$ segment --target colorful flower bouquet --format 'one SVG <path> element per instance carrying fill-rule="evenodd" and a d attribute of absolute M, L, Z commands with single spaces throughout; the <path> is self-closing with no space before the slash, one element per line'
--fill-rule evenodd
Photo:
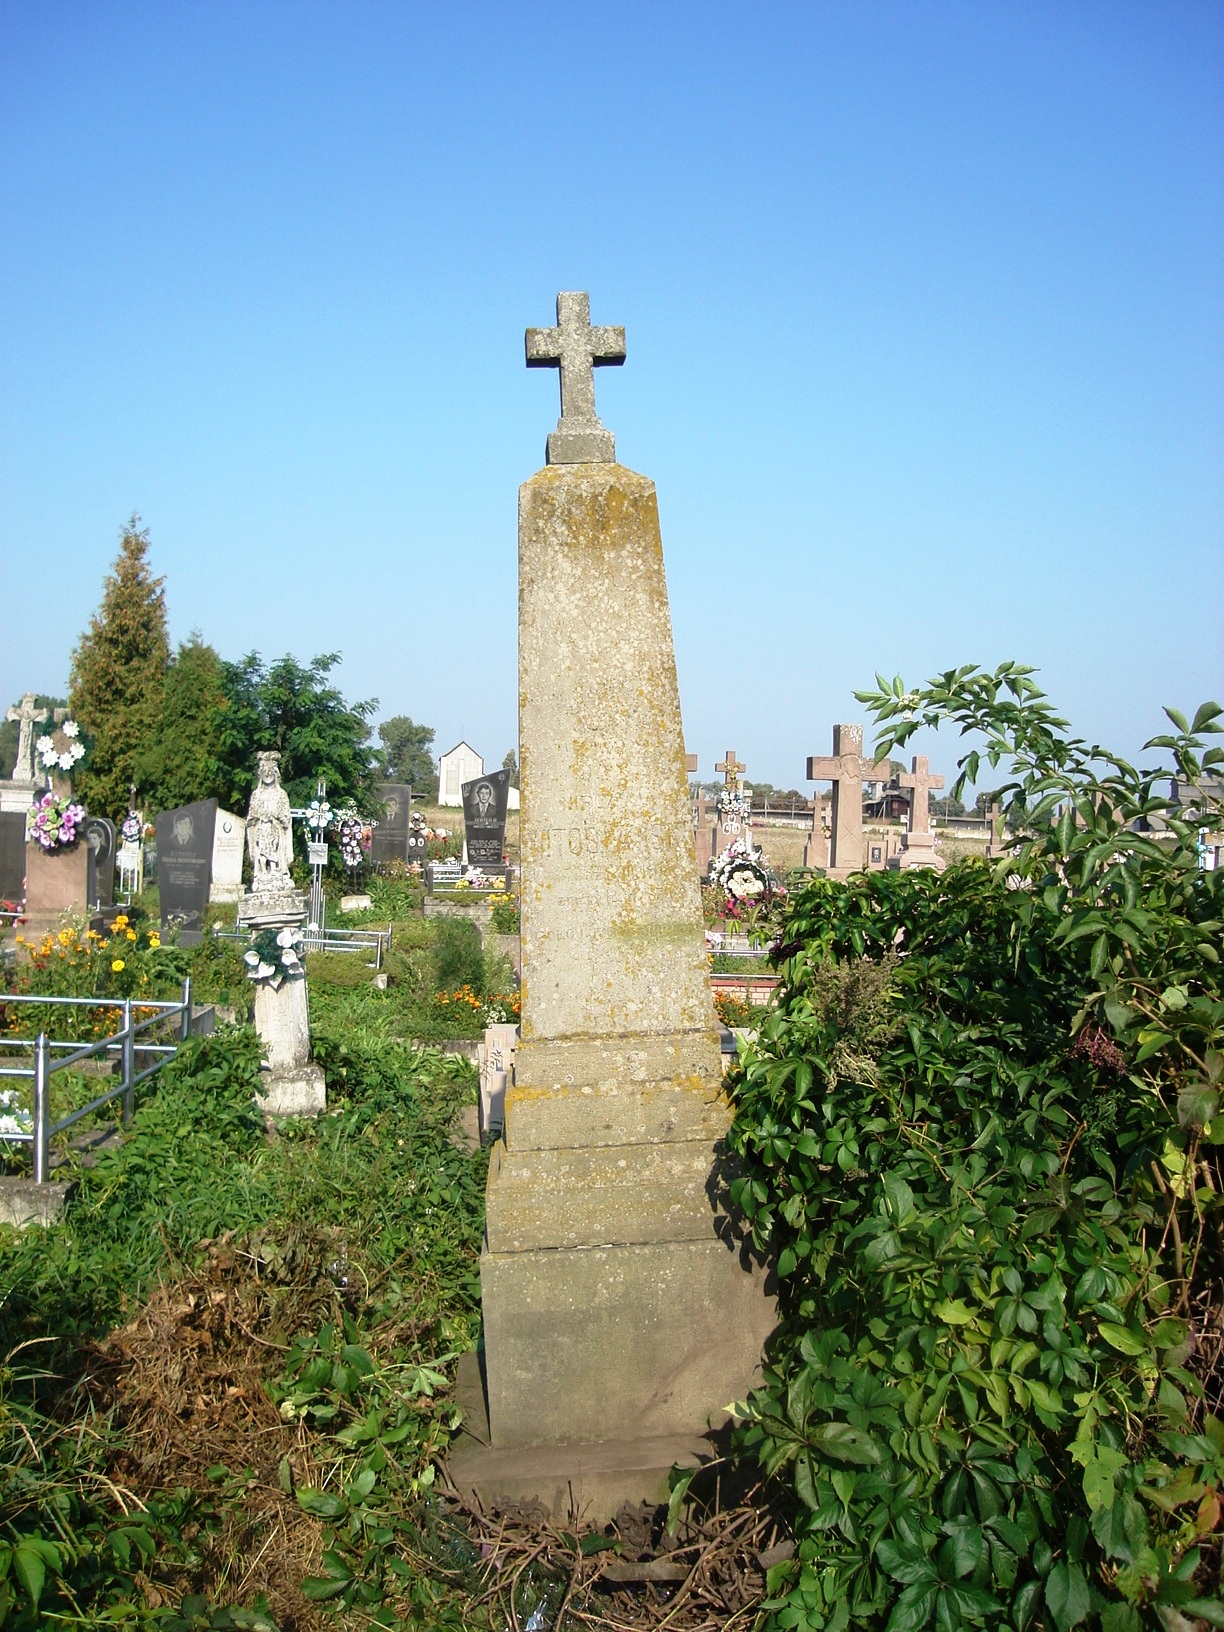
<path fill-rule="evenodd" d="M 37 842 L 46 851 L 68 848 L 78 841 L 80 827 L 86 819 L 86 808 L 68 798 L 60 798 L 48 791 L 28 810 L 26 824 L 26 838 Z"/>
<path fill-rule="evenodd" d="M 280 931 L 266 929 L 255 934 L 244 957 L 249 980 L 265 982 L 276 991 L 286 979 L 304 974 L 304 966 L 301 959 L 302 936 L 300 931 L 288 928 Z"/>
<path fill-rule="evenodd" d="M 120 831 L 122 839 L 129 843 L 135 843 L 141 839 L 144 832 L 142 818 L 139 812 L 129 810 L 121 825 Z"/>

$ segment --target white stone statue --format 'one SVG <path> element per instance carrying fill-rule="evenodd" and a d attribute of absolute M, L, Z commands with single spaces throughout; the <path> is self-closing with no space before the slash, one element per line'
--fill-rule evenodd
<path fill-rule="evenodd" d="M 279 752 L 261 752 L 258 756 L 258 780 L 249 803 L 246 833 L 248 851 L 252 867 L 252 890 L 256 893 L 283 893 L 291 890 L 292 835 L 289 797 L 280 784 Z"/>

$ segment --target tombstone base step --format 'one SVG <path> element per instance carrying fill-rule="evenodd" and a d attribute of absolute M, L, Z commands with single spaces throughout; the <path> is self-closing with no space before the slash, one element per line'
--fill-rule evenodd
<path fill-rule="evenodd" d="M 451 1447 L 447 1461 L 448 1476 L 462 1497 L 476 1496 L 485 1508 L 540 1507 L 555 1521 L 598 1527 L 610 1522 L 625 1503 L 666 1503 L 669 1496 L 668 1480 L 672 1467 L 699 1467 L 723 1454 L 714 1436 L 669 1436 L 645 1440 L 617 1440 L 591 1444 L 498 1449 L 490 1445 L 479 1356 L 471 1351 L 460 1357 L 455 1397 L 464 1415 L 463 1429 Z"/>

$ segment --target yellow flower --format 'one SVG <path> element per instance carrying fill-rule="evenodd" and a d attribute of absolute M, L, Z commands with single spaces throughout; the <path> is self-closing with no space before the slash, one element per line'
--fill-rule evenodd
<path fill-rule="evenodd" d="M 134 943 L 138 937 L 133 930 L 129 929 L 125 932 L 127 941 Z"/>
<path fill-rule="evenodd" d="M 159 948 L 161 943 L 159 933 L 155 931 L 150 931 L 148 939 L 148 944 L 150 948 Z"/>
<path fill-rule="evenodd" d="M 111 966 L 112 971 L 119 972 L 125 968 L 125 962 L 121 959 L 113 959 Z"/>
<path fill-rule="evenodd" d="M 126 914 L 120 914 L 115 917 L 112 926 L 115 931 L 122 931 L 128 927 L 129 920 Z"/>
<path fill-rule="evenodd" d="M 68 929 L 64 929 L 59 932 L 57 939 L 62 946 L 67 947 L 71 945 L 75 938 L 74 932 Z"/>

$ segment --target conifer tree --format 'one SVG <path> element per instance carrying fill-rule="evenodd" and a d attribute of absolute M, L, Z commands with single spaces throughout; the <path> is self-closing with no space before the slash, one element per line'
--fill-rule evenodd
<path fill-rule="evenodd" d="M 119 820 L 126 811 L 137 760 L 155 741 L 162 711 L 165 675 L 169 657 L 163 579 L 153 577 L 148 563 L 149 535 L 134 512 L 121 536 L 120 551 L 111 574 L 104 579 L 102 603 L 73 653 L 70 683 L 70 710 L 93 741 L 87 767 L 76 779 L 76 791 L 92 811 Z"/>

